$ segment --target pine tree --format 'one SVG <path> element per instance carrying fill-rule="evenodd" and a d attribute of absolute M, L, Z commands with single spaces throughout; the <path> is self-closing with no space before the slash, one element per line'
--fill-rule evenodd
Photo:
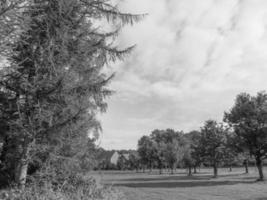
<path fill-rule="evenodd" d="M 112 92 L 106 88 L 114 74 L 108 75 L 103 72 L 103 67 L 111 61 L 122 59 L 131 51 L 133 47 L 121 50 L 116 47 L 110 41 L 117 36 L 118 32 L 123 25 L 136 22 L 143 16 L 122 13 L 107 0 L 28 0 L 24 6 L 23 11 L 20 17 L 19 36 L 10 41 L 11 51 L 6 55 L 8 66 L 1 70 L 1 79 L 0 83 L 4 98 L 1 102 L 1 118 L 8 116 L 4 121 L 5 131 L 0 133 L 4 140 L 4 151 L 1 157 L 1 171 L 8 174 L 10 181 L 14 181 L 23 188 L 27 177 L 28 166 L 40 148 L 49 153 L 47 157 L 51 158 L 53 147 L 57 147 L 63 142 L 67 136 L 71 138 L 82 133 L 86 138 L 88 131 L 98 132 L 100 125 L 96 118 L 96 113 L 105 111 L 107 106 L 105 100 Z M 105 20 L 113 25 L 119 24 L 114 31 L 106 32 L 97 28 L 95 23 Z M 9 109 L 4 105 L 8 99 L 12 99 L 9 104 Z"/>

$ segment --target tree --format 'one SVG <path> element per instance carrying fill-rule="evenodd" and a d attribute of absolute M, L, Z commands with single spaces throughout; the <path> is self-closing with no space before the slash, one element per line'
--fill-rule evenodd
<path fill-rule="evenodd" d="M 189 144 L 184 147 L 183 158 L 182 160 L 185 166 L 188 167 L 188 176 L 192 176 L 192 166 L 194 166 L 194 159 L 192 157 L 192 149 L 191 149 Z"/>
<path fill-rule="evenodd" d="M 248 169 L 249 165 L 249 161 L 252 159 L 250 159 L 251 157 L 248 151 L 244 151 L 239 153 L 238 153 L 236 158 L 239 162 L 240 163 L 244 166 L 245 172 L 247 175 L 249 172 L 249 167 Z"/>
<path fill-rule="evenodd" d="M 21 15 L 27 4 L 26 4 L 28 0 L 2 0 L 0 3 L 0 55 L 0 59 L 4 59 L 4 57 L 1 57 L 9 54 L 11 50 L 11 46 L 10 45 L 13 41 L 17 39 L 20 34 L 21 30 L 21 26 L 27 24 L 23 24 L 23 18 Z"/>
<path fill-rule="evenodd" d="M 235 135 L 239 141 L 239 145 L 244 149 L 248 149 L 251 155 L 255 156 L 256 164 L 258 169 L 259 175 L 259 180 L 264 180 L 264 176 L 263 172 L 262 165 L 263 160 L 267 157 L 267 125 L 266 127 L 267 121 L 267 94 L 264 92 L 260 92 L 255 96 L 251 96 L 246 93 L 242 93 L 238 95 L 233 106 L 230 111 L 225 113 L 224 119 L 234 130 Z"/>
<path fill-rule="evenodd" d="M 160 134 L 156 134 L 159 132 L 157 130 L 153 132 L 152 133 L 152 137 L 159 143 L 164 143 L 160 145 L 164 146 L 162 148 L 164 159 L 165 161 L 171 169 L 171 174 L 173 174 L 174 169 L 179 161 L 181 161 L 183 154 L 183 149 L 184 141 L 181 132 L 177 132 L 171 129 L 168 129 L 160 131 Z"/>
<path fill-rule="evenodd" d="M 157 165 L 159 169 L 159 174 L 162 174 L 162 170 L 166 160 L 165 153 L 166 147 L 165 143 L 161 141 L 157 142 L 153 141 L 155 148 L 156 152 L 155 150 L 156 154 L 155 159 L 157 163 Z"/>
<path fill-rule="evenodd" d="M 229 166 L 229 170 L 231 173 L 232 169 L 232 165 L 236 159 L 239 151 L 239 149 L 236 142 L 235 138 L 232 132 L 233 131 L 230 131 L 228 127 L 228 129 L 229 131 L 224 132 L 226 133 L 226 141 L 224 151 L 224 162 Z"/>
<path fill-rule="evenodd" d="M 189 161 L 185 161 L 185 163 L 190 163 L 190 167 L 191 166 L 193 166 L 194 170 L 194 173 L 197 173 L 196 168 L 198 166 L 203 162 L 203 159 L 201 149 L 199 145 L 200 137 L 201 133 L 200 132 L 195 130 L 196 131 L 192 131 L 186 134 L 185 134 L 184 138 L 185 137 L 188 144 L 189 142 L 190 146 L 186 147 L 191 151 L 188 151 L 188 152 L 185 156 L 186 160 L 190 159 L 190 162 Z M 189 152 L 190 152 L 190 154 L 188 154 Z"/>
<path fill-rule="evenodd" d="M 178 162 L 182 160 L 184 152 L 184 146 L 187 144 L 183 136 L 182 132 L 177 132 L 172 129 L 160 130 L 156 129 L 148 136 L 143 136 L 138 142 L 138 152 L 140 156 L 142 162 L 149 166 L 151 168 L 152 163 L 156 162 L 159 169 L 159 173 L 162 174 L 162 167 L 167 165 L 171 168 L 171 172 L 173 175 L 173 171 L 176 166 Z"/>
<path fill-rule="evenodd" d="M 163 152 L 164 152 L 164 157 L 169 166 L 170 166 L 171 170 L 171 174 L 175 173 L 174 172 L 174 168 L 176 168 L 176 165 L 179 160 L 179 156 L 181 156 L 181 146 L 179 145 L 179 141 L 173 141 L 166 144 L 165 145 Z"/>
<path fill-rule="evenodd" d="M 136 171 L 137 173 L 140 166 L 140 158 L 137 152 L 133 151 L 135 152 L 131 152 L 129 156 L 129 164 L 131 169 L 136 169 Z"/>
<path fill-rule="evenodd" d="M 214 177 L 218 177 L 218 166 L 221 160 L 223 159 L 226 140 L 226 136 L 225 131 L 223 125 L 219 124 L 215 121 L 211 120 L 207 120 L 201 130 L 201 134 L 199 142 L 199 147 L 201 150 L 202 155 L 204 159 L 210 163 L 213 167 L 214 171 Z"/>
<path fill-rule="evenodd" d="M 237 137 L 236 137 L 234 132 L 232 128 L 228 126 L 228 130 L 226 134 L 227 142 L 226 141 L 225 152 L 224 160 L 230 167 L 230 172 L 232 163 L 237 162 L 243 164 L 245 168 L 245 173 L 248 173 L 248 166 L 249 154 L 247 149 L 241 144 L 244 142 Z"/>
<path fill-rule="evenodd" d="M 171 169 L 171 173 L 173 173 L 173 170 L 177 162 L 181 160 L 182 156 L 181 148 L 183 144 L 183 141 L 182 132 L 177 132 L 172 129 L 161 130 L 155 129 L 157 130 L 152 131 L 151 136 L 152 140 L 155 141 L 157 148 L 157 154 L 156 158 L 160 172 L 161 174 L 162 172 L 162 168 L 164 164 L 165 163 L 169 165 Z"/>
<path fill-rule="evenodd" d="M 120 155 L 117 162 L 117 166 L 119 170 L 126 170 L 128 167 L 128 162 L 125 158 L 123 154 L 120 154 Z"/>
<path fill-rule="evenodd" d="M 143 136 L 139 139 L 138 144 L 138 150 L 137 150 L 140 157 L 140 161 L 144 166 L 148 166 L 152 171 L 152 164 L 155 160 L 157 155 L 157 148 L 155 144 L 149 136 Z"/>
<path fill-rule="evenodd" d="M 4 140 L 3 152 L 1 156 L 1 173 L 9 175 L 10 181 L 14 181 L 23 188 L 27 178 L 28 166 L 40 148 L 46 152 L 46 161 L 54 157 L 54 162 L 58 156 L 64 155 L 64 151 L 60 151 L 64 145 L 65 138 L 70 138 L 82 134 L 84 139 L 88 138 L 88 131 L 96 133 L 100 130 L 100 125 L 96 118 L 97 112 L 104 112 L 107 106 L 104 99 L 112 93 L 106 87 L 114 75 L 103 74 L 103 67 L 111 61 L 121 59 L 131 51 L 133 47 L 120 50 L 109 41 L 118 34 L 119 28 L 111 32 L 105 32 L 95 28 L 96 20 L 106 20 L 114 25 L 116 21 L 122 26 L 140 20 L 142 16 L 122 13 L 108 1 L 100 0 L 94 1 L 66 0 L 62 1 L 46 0 L 31 0 L 22 2 L 23 9 L 17 10 L 17 4 L 9 4 L 9 0 L 1 9 L 0 17 L 1 23 L 6 23 L 3 19 L 9 16 L 16 25 L 16 31 L 12 30 L 13 37 L 4 42 L 10 49 L 0 54 L 7 60 L 6 67 L 2 68 L 0 73 L 1 77 L 0 84 L 1 89 L 0 116 L 4 129 L 1 130 L 1 136 Z M 7 26 L 1 26 L 1 32 L 5 32 Z M 16 5 L 11 7 L 5 13 L 4 9 L 10 5 Z M 71 152 L 68 156 L 73 156 Z"/>

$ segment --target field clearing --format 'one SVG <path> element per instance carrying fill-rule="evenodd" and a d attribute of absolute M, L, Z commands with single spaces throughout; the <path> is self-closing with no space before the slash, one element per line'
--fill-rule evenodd
<path fill-rule="evenodd" d="M 113 186 L 123 192 L 127 200 L 267 200 L 267 182 L 256 182 L 258 174 L 255 168 L 250 168 L 250 174 L 244 174 L 244 168 L 233 168 L 232 172 L 225 168 L 226 169 L 219 169 L 219 177 L 216 179 L 212 178 L 212 169 L 203 169 L 192 177 L 188 177 L 185 170 L 177 170 L 174 175 L 170 175 L 166 170 L 164 174 L 159 175 L 157 170 L 150 173 L 137 173 L 129 171 L 109 171 L 101 172 L 96 176 L 100 178 L 102 183 Z M 265 174 L 267 175 L 266 171 L 265 169 Z"/>

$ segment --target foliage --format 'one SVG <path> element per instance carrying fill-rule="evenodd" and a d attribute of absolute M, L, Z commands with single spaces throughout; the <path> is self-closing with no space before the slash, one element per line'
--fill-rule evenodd
<path fill-rule="evenodd" d="M 241 152 L 237 144 L 238 144 L 235 137 L 234 138 L 234 134 L 231 130 L 230 132 L 230 128 L 228 126 L 228 131 L 224 132 L 226 133 L 226 139 L 224 151 L 224 156 L 223 161 L 226 165 L 230 167 L 230 170 L 232 170 L 232 166 L 238 157 L 238 153 L 239 155 Z M 243 161 L 239 162 L 242 163 Z"/>
<path fill-rule="evenodd" d="M 154 162 L 157 157 L 157 154 L 158 150 L 155 142 L 148 136 L 143 136 L 139 139 L 138 144 L 138 150 L 137 150 L 140 157 L 140 160 L 141 164 L 149 166 L 151 168 L 152 163 Z"/>
<path fill-rule="evenodd" d="M 125 170 L 129 168 L 129 161 L 125 158 L 123 154 L 121 154 L 118 159 L 117 166 L 119 170 Z"/>
<path fill-rule="evenodd" d="M 138 142 L 138 152 L 142 163 L 150 167 L 151 168 L 152 163 L 156 163 L 158 168 L 160 169 L 160 174 L 161 172 L 162 166 L 167 165 L 172 169 L 172 174 L 173 172 L 174 167 L 175 169 L 177 163 L 182 159 L 184 142 L 183 137 L 181 132 L 177 132 L 171 129 L 168 129 L 164 130 L 153 130 L 150 136 L 142 136 Z"/>
<path fill-rule="evenodd" d="M 129 156 L 129 161 L 130 169 L 134 169 L 138 170 L 140 167 L 140 158 L 137 152 L 131 152 Z"/>
<path fill-rule="evenodd" d="M 192 148 L 191 150 L 190 145 L 186 145 L 184 148 L 183 156 L 182 160 L 184 165 L 187 167 L 188 167 L 188 176 L 192 176 L 192 166 L 194 166 L 194 161 L 192 157 Z"/>
<path fill-rule="evenodd" d="M 236 145 L 240 148 L 244 150 L 249 150 L 250 154 L 254 156 L 256 160 L 257 165 L 259 172 L 259 179 L 262 180 L 264 178 L 262 170 L 262 160 L 267 157 L 267 129 L 266 125 L 267 121 L 267 94 L 264 92 L 260 92 L 255 96 L 250 96 L 249 94 L 243 93 L 239 94 L 236 99 L 235 104 L 230 111 L 225 113 L 224 120 L 234 129 L 234 133 L 237 141 L 239 141 Z"/>
<path fill-rule="evenodd" d="M 214 168 L 214 177 L 218 176 L 217 175 L 217 168 L 219 163 L 223 160 L 225 151 L 225 146 L 227 141 L 226 138 L 226 131 L 222 124 L 218 124 L 217 122 L 212 120 L 207 120 L 201 130 L 201 134 L 199 142 L 199 148 L 201 152 L 202 156 L 206 162 L 209 162 Z"/>
<path fill-rule="evenodd" d="M 179 141 L 174 141 L 170 142 L 166 144 L 165 145 L 164 149 L 163 150 L 164 159 L 168 164 L 172 170 L 172 174 L 173 172 L 174 167 L 175 169 L 175 163 L 176 165 L 179 160 L 180 160 L 179 157 L 180 156 L 182 152 L 181 151 L 181 146 L 179 145 Z"/>
<path fill-rule="evenodd" d="M 5 65 L 0 72 L 0 101 L 1 135 L 4 141 L 3 150 L 1 156 L 1 173 L 7 175 L 8 181 L 14 181 L 23 187 L 26 181 L 29 164 L 47 163 L 41 167 L 51 166 L 52 175 L 60 171 L 64 174 L 68 167 L 84 170 L 90 168 L 93 160 L 90 146 L 91 142 L 87 135 L 90 131 L 95 137 L 101 127 L 96 117 L 97 113 L 105 111 L 107 106 L 105 100 L 112 92 L 106 88 L 114 74 L 105 74 L 103 69 L 109 62 L 121 59 L 131 51 L 132 47 L 120 50 L 112 42 L 121 27 L 126 24 L 132 24 L 142 18 L 142 16 L 121 13 L 116 6 L 112 5 L 110 1 L 98 0 L 83 1 L 79 0 L 41 0 L 15 1 L 7 0 L 1 3 L 0 12 L 1 33 L 9 36 L 0 38 L 1 54 L 6 60 Z M 114 30 L 108 33 L 95 27 L 97 23 L 104 20 L 110 23 Z"/>
<path fill-rule="evenodd" d="M 191 167 L 193 166 L 195 168 L 201 164 L 204 160 L 203 159 L 201 147 L 199 143 L 201 134 L 199 131 L 192 131 L 184 135 L 186 142 L 186 149 L 185 147 L 186 152 L 185 152 L 183 160 L 186 166 Z"/>
<path fill-rule="evenodd" d="M 44 185 L 39 185 L 41 184 L 36 182 L 27 186 L 24 191 L 18 190 L 14 188 L 9 190 L 5 190 L 0 193 L 0 198 L 4 200 L 59 200 L 57 199 L 66 200 L 81 200 L 85 199 L 92 200 L 115 200 L 124 199 L 124 195 L 120 192 L 110 187 L 104 187 L 99 184 L 95 179 L 86 177 L 79 175 L 73 177 L 68 179 L 63 184 L 56 188 L 55 188 L 48 184 Z"/>

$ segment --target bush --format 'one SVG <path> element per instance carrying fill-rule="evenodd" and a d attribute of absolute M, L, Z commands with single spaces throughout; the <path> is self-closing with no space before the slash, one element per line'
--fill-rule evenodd
<path fill-rule="evenodd" d="M 42 182 L 37 181 L 33 182 L 29 185 L 23 191 L 16 189 L 3 190 L 0 194 L 0 199 L 3 200 L 86 200 L 121 200 L 125 199 L 123 194 L 119 191 L 111 187 L 105 186 L 100 185 L 94 178 L 90 177 L 82 176 L 81 174 L 75 176 L 69 177 L 62 185 L 58 186 L 53 185 L 51 182 Z"/>

